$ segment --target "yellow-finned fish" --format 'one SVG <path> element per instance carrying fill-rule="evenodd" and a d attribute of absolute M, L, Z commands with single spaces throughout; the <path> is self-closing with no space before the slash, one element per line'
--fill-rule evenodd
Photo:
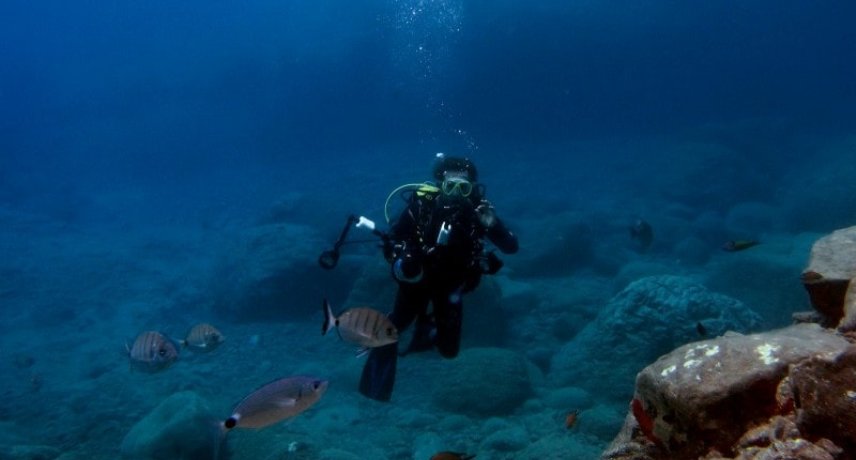
<path fill-rule="evenodd" d="M 222 423 L 223 429 L 228 430 L 235 428 L 262 428 L 295 416 L 301 413 L 316 403 L 326 391 L 329 382 L 315 377 L 303 376 L 294 376 L 278 379 L 264 385 L 246 396 L 234 409 L 232 415 Z"/>
<path fill-rule="evenodd" d="M 335 316 L 328 301 L 325 298 L 323 303 L 324 321 L 322 328 L 322 335 L 326 334 L 329 330 L 335 327 L 343 340 L 359 345 L 358 356 L 366 353 L 369 349 L 398 342 L 398 332 L 396 327 L 386 315 L 376 310 L 366 307 L 356 307 L 344 311 L 339 316 Z"/>

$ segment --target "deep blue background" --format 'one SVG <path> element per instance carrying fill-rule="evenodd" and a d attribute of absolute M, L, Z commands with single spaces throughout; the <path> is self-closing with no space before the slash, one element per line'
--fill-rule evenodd
<path fill-rule="evenodd" d="M 676 2 L 596 1 L 376 1 L 360 2 L 299 0 L 242 2 L 5 1 L 0 8 L 0 195 L 8 202 L 38 204 L 76 191 L 97 192 L 118 187 L 169 188 L 205 190 L 265 180 L 311 186 L 344 156 L 372 171 L 395 170 L 414 160 L 423 168 L 435 150 L 466 154 L 482 159 L 507 157 L 548 162 L 560 159 L 540 145 L 582 140 L 643 137 L 700 138 L 734 147 L 758 165 L 800 159 L 803 139 L 852 133 L 856 116 L 856 34 L 852 26 L 856 4 L 846 1 Z M 42 193 L 54 193 L 53 198 L 33 199 Z"/>

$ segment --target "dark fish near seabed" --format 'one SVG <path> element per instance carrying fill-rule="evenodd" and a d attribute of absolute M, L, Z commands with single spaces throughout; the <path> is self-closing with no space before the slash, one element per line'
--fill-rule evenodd
<path fill-rule="evenodd" d="M 131 367 L 146 372 L 153 373 L 166 369 L 178 359 L 178 351 L 175 345 L 164 335 L 156 331 L 145 331 L 137 336 L 132 346 L 126 345 L 127 352 L 130 359 Z"/>
<path fill-rule="evenodd" d="M 637 249 L 642 252 L 645 252 L 651 246 L 654 237 L 653 233 L 653 229 L 649 223 L 643 219 L 637 218 L 629 228 L 630 236 L 637 244 Z"/>
<path fill-rule="evenodd" d="M 723 244 L 722 250 L 728 252 L 732 252 L 741 251 L 752 247 L 756 245 L 760 244 L 760 242 L 755 240 L 731 240 Z"/>
<path fill-rule="evenodd" d="M 220 345 L 225 339 L 221 332 L 213 326 L 207 323 L 201 323 L 192 327 L 188 332 L 185 338 L 180 343 L 182 346 L 187 347 L 194 351 L 201 352 L 208 352 L 212 351 Z"/>
<path fill-rule="evenodd" d="M 430 460 L 468 460 L 472 459 L 476 457 L 473 453 L 473 455 L 462 453 L 446 451 L 442 451 L 432 456 Z"/>
<path fill-rule="evenodd" d="M 234 428 L 262 428 L 295 416 L 303 412 L 317 402 L 328 388 L 328 381 L 308 376 L 295 376 L 276 380 L 261 387 L 244 398 L 235 408 L 232 414 L 222 425 L 225 430 L 230 430 Z"/>
<path fill-rule="evenodd" d="M 365 307 L 352 308 L 343 312 L 336 318 L 329 303 L 325 298 L 323 303 L 324 321 L 322 328 L 322 335 L 326 334 L 330 329 L 336 327 L 339 334 L 342 339 L 360 346 L 358 356 L 365 353 L 369 349 L 394 343 L 398 341 L 398 333 L 397 329 L 387 316 L 376 310 Z"/>
<path fill-rule="evenodd" d="M 708 332 L 706 328 L 699 320 L 696 325 L 696 330 L 699 336 L 706 337 Z"/>

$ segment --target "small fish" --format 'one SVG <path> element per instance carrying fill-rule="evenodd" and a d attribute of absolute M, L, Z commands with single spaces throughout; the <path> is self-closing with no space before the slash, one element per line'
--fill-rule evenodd
<path fill-rule="evenodd" d="M 469 460 L 475 458 L 476 455 L 472 455 L 463 453 L 444 451 L 433 455 L 430 460 Z"/>
<path fill-rule="evenodd" d="M 645 252 L 649 248 L 653 241 L 654 236 L 653 233 L 653 229 L 648 222 L 641 218 L 637 218 L 629 228 L 630 235 L 633 240 L 637 242 L 638 248 L 641 252 Z"/>
<path fill-rule="evenodd" d="M 166 369 L 178 359 L 178 351 L 175 345 L 167 337 L 160 333 L 155 331 L 145 331 L 138 335 L 132 346 L 126 345 L 126 350 L 132 367 L 145 372 L 152 373 Z"/>
<path fill-rule="evenodd" d="M 183 347 L 187 347 L 194 351 L 201 352 L 210 352 L 217 348 L 225 339 L 221 332 L 213 326 L 207 323 L 201 323 L 192 327 L 188 332 L 185 338 L 179 342 Z"/>
<path fill-rule="evenodd" d="M 565 419 L 565 427 L 566 429 L 570 429 L 574 427 L 578 419 L 578 415 L 579 411 L 577 410 L 571 410 L 573 411 L 569 412 Z"/>
<path fill-rule="evenodd" d="M 316 403 L 325 392 L 328 386 L 328 381 L 308 376 L 295 376 L 276 380 L 261 387 L 248 395 L 235 407 L 231 416 L 223 422 L 222 426 L 226 431 L 236 428 L 262 428 L 295 416 L 301 413 Z"/>
<path fill-rule="evenodd" d="M 703 337 L 707 336 L 707 330 L 704 325 L 700 322 L 697 322 L 696 326 L 696 330 L 699 335 Z"/>
<path fill-rule="evenodd" d="M 724 251 L 728 252 L 732 252 L 741 251 L 752 247 L 761 243 L 755 240 L 730 240 L 723 244 L 724 245 L 720 248 Z"/>
<path fill-rule="evenodd" d="M 369 349 L 394 343 L 398 341 L 398 333 L 397 329 L 387 316 L 376 310 L 366 307 L 351 308 L 343 312 L 337 317 L 333 314 L 332 308 L 325 298 L 323 303 L 324 321 L 322 327 L 322 335 L 326 334 L 329 330 L 335 327 L 343 340 L 359 345 L 358 356 L 366 353 Z"/>

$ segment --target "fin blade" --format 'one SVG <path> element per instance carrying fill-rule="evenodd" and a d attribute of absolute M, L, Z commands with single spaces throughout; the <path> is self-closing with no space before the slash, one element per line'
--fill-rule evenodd
<path fill-rule="evenodd" d="M 322 325 L 322 336 L 327 334 L 326 333 L 335 326 L 336 318 L 332 311 L 329 301 L 325 298 L 322 305 L 322 310 L 324 314 L 324 321 Z"/>

